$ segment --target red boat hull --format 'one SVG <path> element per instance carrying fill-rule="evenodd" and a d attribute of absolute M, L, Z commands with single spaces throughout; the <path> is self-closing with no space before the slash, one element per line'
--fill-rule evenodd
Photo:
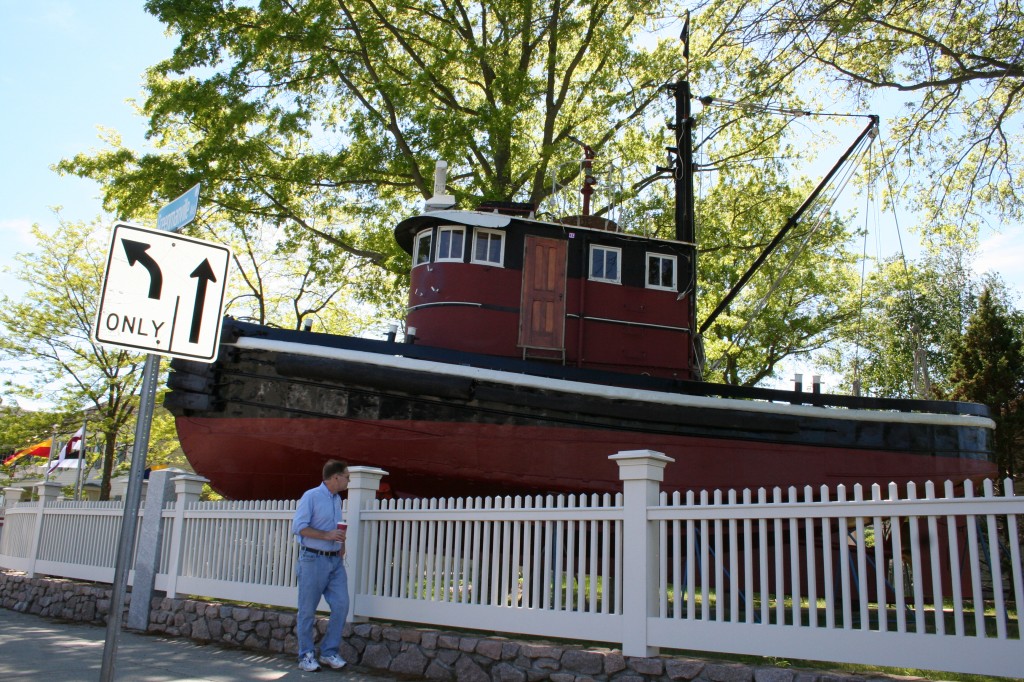
<path fill-rule="evenodd" d="M 218 492 L 232 499 L 295 499 L 318 480 L 320 468 L 327 457 L 343 459 L 354 465 L 377 466 L 390 473 L 385 482 L 393 494 L 427 496 L 561 492 L 615 492 L 620 490 L 617 467 L 608 457 L 622 450 L 653 449 L 676 459 L 665 470 L 664 490 L 734 489 L 772 487 L 900 483 L 992 477 L 996 472 L 993 464 L 984 460 L 836 447 L 823 447 L 571 427 L 550 427 L 454 422 L 340 419 L 334 418 L 247 418 L 179 416 L 176 421 L 181 444 L 196 472 L 209 478 Z"/>

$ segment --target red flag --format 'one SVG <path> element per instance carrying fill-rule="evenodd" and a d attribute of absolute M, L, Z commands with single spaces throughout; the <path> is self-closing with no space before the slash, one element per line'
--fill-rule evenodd
<path fill-rule="evenodd" d="M 10 465 L 26 457 L 40 457 L 49 458 L 52 439 L 48 439 L 24 449 L 20 450 L 9 456 L 2 461 L 4 466 Z"/>

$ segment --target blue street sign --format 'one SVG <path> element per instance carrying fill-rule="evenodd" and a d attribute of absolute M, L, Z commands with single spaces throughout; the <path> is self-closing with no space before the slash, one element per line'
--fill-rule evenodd
<path fill-rule="evenodd" d="M 200 183 L 197 184 L 159 210 L 157 218 L 157 229 L 170 232 L 177 232 L 193 220 L 197 214 L 200 188 Z"/>

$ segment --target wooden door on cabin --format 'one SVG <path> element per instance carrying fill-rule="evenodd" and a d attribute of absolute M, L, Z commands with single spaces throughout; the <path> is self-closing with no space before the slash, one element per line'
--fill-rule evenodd
<path fill-rule="evenodd" d="M 563 240 L 531 236 L 526 236 L 519 332 L 519 345 L 524 348 L 524 355 L 528 349 L 559 350 L 559 357 L 564 357 L 564 346 L 567 242 Z"/>

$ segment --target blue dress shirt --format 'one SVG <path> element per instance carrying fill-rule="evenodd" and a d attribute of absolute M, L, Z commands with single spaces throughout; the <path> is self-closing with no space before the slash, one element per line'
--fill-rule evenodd
<path fill-rule="evenodd" d="M 311 549 L 330 552 L 336 552 L 340 550 L 342 543 L 301 536 L 300 531 L 307 527 L 322 531 L 335 530 L 342 517 L 341 496 L 330 492 L 325 483 L 305 492 L 298 502 L 292 524 L 292 531 L 300 544 Z"/>

